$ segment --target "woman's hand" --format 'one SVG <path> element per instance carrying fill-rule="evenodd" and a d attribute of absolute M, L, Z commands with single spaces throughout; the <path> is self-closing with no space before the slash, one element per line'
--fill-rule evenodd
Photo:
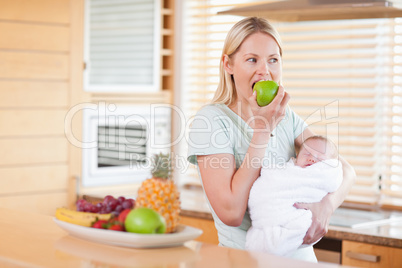
<path fill-rule="evenodd" d="M 260 107 L 257 103 L 255 90 L 248 100 L 254 117 L 251 118 L 251 122 L 246 122 L 255 130 L 267 130 L 271 133 L 279 123 L 284 117 L 286 112 L 286 108 L 290 98 L 289 94 L 284 90 L 283 86 L 280 85 L 278 89 L 278 93 L 271 103 L 266 106 Z"/>
<path fill-rule="evenodd" d="M 312 211 L 312 223 L 305 236 L 302 244 L 312 244 L 317 241 L 325 235 L 328 231 L 329 221 L 334 209 L 331 203 L 328 198 L 330 194 L 327 194 L 320 202 L 314 203 L 295 203 L 294 206 L 299 209 L 304 209 Z"/>
<path fill-rule="evenodd" d="M 207 197 L 216 214 L 223 223 L 230 226 L 239 226 L 242 222 L 245 213 L 247 208 L 250 190 L 255 180 L 259 177 L 263 159 L 265 155 L 267 145 L 269 141 L 271 132 L 283 118 L 286 112 L 286 107 L 290 97 L 284 90 L 280 85 L 277 95 L 271 103 L 264 107 L 258 106 L 255 93 L 248 100 L 252 114 L 246 122 L 254 131 L 246 156 L 238 169 L 236 167 L 236 162 L 233 154 L 220 154 L 197 156 L 198 166 L 201 176 Z M 222 163 L 218 167 L 212 168 L 217 163 Z M 241 109 L 239 114 L 241 117 Z"/>

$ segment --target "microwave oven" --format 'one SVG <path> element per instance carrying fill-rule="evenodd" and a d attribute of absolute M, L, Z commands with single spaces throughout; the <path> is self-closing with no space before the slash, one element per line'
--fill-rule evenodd
<path fill-rule="evenodd" d="M 140 182 L 151 176 L 152 162 L 152 158 L 154 154 L 165 153 L 171 153 L 171 116 L 170 108 L 165 104 L 136 105 L 134 106 L 99 103 L 97 104 L 91 104 L 83 110 L 83 133 L 82 164 L 82 186 L 89 187 L 135 183 Z"/>

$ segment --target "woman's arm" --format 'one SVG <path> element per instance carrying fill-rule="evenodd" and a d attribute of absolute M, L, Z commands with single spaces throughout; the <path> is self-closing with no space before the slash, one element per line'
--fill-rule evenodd
<path fill-rule="evenodd" d="M 210 203 L 220 220 L 225 224 L 231 226 L 239 226 L 243 220 L 244 214 L 247 208 L 249 193 L 254 181 L 260 176 L 261 160 L 264 156 L 266 147 L 257 148 L 250 146 L 248 150 L 245 158 L 240 168 L 236 171 L 235 157 L 231 154 L 218 154 L 202 156 L 197 156 L 198 165 L 206 194 Z M 270 136 L 270 132 L 254 134 L 252 140 L 267 144 Z"/>
<path fill-rule="evenodd" d="M 341 205 L 353 184 L 356 177 L 355 171 L 351 165 L 343 158 L 339 155 L 339 160 L 341 161 L 343 169 L 343 180 L 341 185 L 336 192 L 331 193 L 326 195 L 320 202 L 316 203 L 297 203 L 293 206 L 300 209 L 309 209 L 312 213 L 312 224 L 307 232 L 303 242 L 305 244 L 311 244 L 315 242 L 326 234 L 328 230 L 329 222 L 331 216 L 335 210 L 337 208 Z M 303 140 L 307 139 L 310 135 L 311 136 L 315 134 L 307 128 L 296 140 L 296 146 L 300 146 Z"/>
<path fill-rule="evenodd" d="M 272 131 L 283 118 L 286 112 L 286 107 L 290 97 L 280 85 L 276 98 L 268 106 L 260 107 L 257 105 L 255 92 L 248 100 L 252 114 L 247 123 L 253 128 L 253 136 L 241 166 L 237 170 L 234 155 L 228 154 L 217 154 L 201 156 L 197 156 L 197 160 L 205 192 L 212 207 L 219 218 L 225 224 L 231 226 L 239 226 L 242 222 L 248 203 L 249 192 L 255 180 L 259 177 L 263 159 Z"/>

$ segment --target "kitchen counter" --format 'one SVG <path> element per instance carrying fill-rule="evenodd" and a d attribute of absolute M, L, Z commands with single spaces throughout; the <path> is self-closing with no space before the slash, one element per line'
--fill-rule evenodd
<path fill-rule="evenodd" d="M 335 226 L 330 225 L 328 232 L 324 237 L 339 240 L 347 240 L 397 248 L 402 248 L 402 221 L 398 221 L 385 224 L 355 228 L 351 228 Z M 181 215 L 183 216 L 209 220 L 213 220 L 206 200 L 201 188 L 199 187 L 185 187 L 180 188 L 181 208 Z M 107 193 L 91 193 L 86 197 L 90 199 L 96 198 L 98 200 L 104 197 Z M 129 190 L 130 194 L 136 191 L 134 190 Z"/>
<path fill-rule="evenodd" d="M 372 227 L 356 228 L 349 228 L 333 226 L 330 225 L 328 232 L 324 237 L 341 240 L 346 240 L 365 243 L 377 245 L 386 246 L 397 248 L 402 248 L 402 222 L 395 222 L 397 223 L 392 223 L 370 226 Z"/>
<path fill-rule="evenodd" d="M 328 232 L 324 237 L 327 238 L 342 240 L 347 240 L 391 247 L 402 248 L 402 220 L 397 220 L 399 221 L 375 225 L 369 225 L 365 227 L 352 228 L 335 226 L 330 225 Z M 183 189 L 181 195 L 183 204 L 182 215 L 204 219 L 212 219 L 212 216 L 206 203 L 205 198 L 201 190 L 197 189 L 187 190 L 189 189 Z"/>
<path fill-rule="evenodd" d="M 182 268 L 189 267 L 281 267 L 342 267 L 339 265 L 322 263 L 316 264 L 284 258 L 267 254 L 251 252 L 221 247 L 215 245 L 202 243 L 194 241 L 188 241 L 182 246 L 166 248 L 146 249 L 139 249 L 111 246 L 75 238 L 56 225 L 51 216 L 37 214 L 0 208 L 1 217 L 0 222 L 0 267 L 56 267 L 60 268 L 67 267 L 159 267 L 178 267 Z"/>

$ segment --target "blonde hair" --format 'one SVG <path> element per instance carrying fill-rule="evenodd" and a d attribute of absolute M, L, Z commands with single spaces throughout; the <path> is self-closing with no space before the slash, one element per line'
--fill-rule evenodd
<path fill-rule="evenodd" d="M 279 47 L 280 52 L 280 56 L 282 56 L 282 46 L 279 34 L 271 24 L 266 19 L 254 17 L 248 17 L 236 23 L 227 34 L 222 52 L 219 70 L 220 75 L 218 87 L 212 100 L 212 103 L 222 103 L 228 105 L 228 106 L 232 104 L 236 101 L 237 95 L 233 77 L 225 71 L 223 64 L 223 59 L 224 55 L 228 55 L 230 59 L 239 49 L 246 38 L 255 33 L 261 32 L 269 35 L 275 40 Z"/>

